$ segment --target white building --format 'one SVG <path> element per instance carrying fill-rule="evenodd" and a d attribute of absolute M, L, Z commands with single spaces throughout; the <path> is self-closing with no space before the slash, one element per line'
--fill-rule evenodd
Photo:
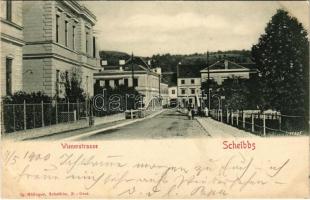
<path fill-rule="evenodd" d="M 181 107 L 186 107 L 190 106 L 192 107 L 196 107 L 200 105 L 199 101 L 201 96 L 201 77 L 200 72 L 201 68 L 200 66 L 190 65 L 178 65 L 177 68 L 177 90 L 178 102 Z"/>
<path fill-rule="evenodd" d="M 134 57 L 132 62 L 132 57 L 126 61 L 120 60 L 119 65 L 109 65 L 108 61 L 102 61 L 103 65 L 101 70 L 94 74 L 94 78 L 97 83 L 99 81 L 101 86 L 109 86 L 114 88 L 120 85 L 124 85 L 130 87 L 134 86 L 137 91 L 144 95 L 144 104 L 147 105 L 150 100 L 155 97 L 159 97 L 160 90 L 162 96 L 168 96 L 168 90 L 166 85 L 162 83 L 160 85 L 160 74 L 156 71 L 150 68 L 148 64 L 139 57 Z M 155 69 L 159 70 L 158 68 Z"/>
<path fill-rule="evenodd" d="M 218 61 L 206 68 L 200 71 L 201 72 L 201 76 L 202 82 L 204 82 L 208 80 L 208 70 L 209 72 L 209 78 L 215 80 L 219 85 L 222 84 L 225 79 L 230 78 L 236 77 L 240 78 L 249 79 L 251 73 L 257 73 L 257 70 L 250 69 L 240 64 L 224 59 L 222 60 Z M 253 65 L 253 63 L 247 63 L 243 65 Z"/>

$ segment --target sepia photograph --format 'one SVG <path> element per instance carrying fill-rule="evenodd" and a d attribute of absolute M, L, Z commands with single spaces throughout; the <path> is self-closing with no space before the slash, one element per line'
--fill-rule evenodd
<path fill-rule="evenodd" d="M 32 198 L 190 198 L 309 197 L 309 73 L 309 1 L 97 1 L 59 0 L 37 1 L 1 0 L 1 58 L 0 97 L 2 158 L 4 166 L 7 170 L 2 177 L 3 194 L 8 197 Z M 156 172 L 140 172 L 140 168 L 161 170 L 159 177 L 146 176 Z M 70 193 L 68 189 L 60 190 L 67 182 L 74 188 L 83 187 Z M 296 180 L 301 180 L 299 189 L 287 190 Z M 182 165 L 178 167 L 159 163 L 163 161 Z M 48 190 L 49 185 L 56 185 L 57 191 Z M 200 174 L 205 172 L 211 173 L 212 178 Z M 13 184 L 19 184 L 18 188 L 10 189 Z M 30 185 L 36 186 L 37 190 L 30 190 Z M 211 154 L 224 156 L 212 158 Z M 130 168 L 123 172 L 121 166 Z M 254 192 L 266 190 L 266 194 Z M 128 178 L 133 173 L 137 178 Z M 101 191 L 99 186 L 108 186 Z M 199 166 L 200 162 L 209 164 Z M 133 162 L 130 166 L 124 162 Z M 72 174 L 75 170 L 81 174 Z M 33 174 L 40 171 L 45 174 Z M 287 180 L 282 179 L 288 173 Z M 44 163 L 57 158 L 51 163 Z M 32 167 L 34 161 L 39 162 Z M 100 173 L 101 166 L 104 172 Z M 194 160 L 186 162 L 190 158 Z"/>

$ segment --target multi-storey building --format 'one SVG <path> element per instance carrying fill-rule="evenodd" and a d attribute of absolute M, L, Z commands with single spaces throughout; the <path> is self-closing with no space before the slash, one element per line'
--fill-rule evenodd
<path fill-rule="evenodd" d="M 222 59 L 214 63 L 208 67 L 202 70 L 201 71 L 201 76 L 202 82 L 208 81 L 207 80 L 209 75 L 210 80 L 211 79 L 212 79 L 217 82 L 218 85 L 222 84 L 225 79 L 230 78 L 236 77 L 245 79 L 249 79 L 251 73 L 252 74 L 257 73 L 257 70 L 251 68 L 253 68 L 254 63 L 246 63 L 240 64 L 230 61 L 226 59 Z M 247 66 L 252 67 L 250 68 L 245 67 L 246 65 Z"/>
<path fill-rule="evenodd" d="M 102 61 L 104 64 L 99 72 L 94 74 L 94 77 L 96 81 L 100 82 L 100 85 L 105 87 L 109 86 L 114 88 L 120 85 L 124 85 L 129 87 L 133 87 L 144 96 L 144 104 L 147 105 L 153 97 L 159 97 L 160 87 L 163 94 L 168 93 L 164 84 L 160 85 L 160 72 L 159 68 L 151 69 L 150 66 L 139 57 L 133 57 L 133 59 L 131 58 L 126 61 L 124 60 L 120 60 L 119 65 L 109 65 L 108 61 Z"/>
<path fill-rule="evenodd" d="M 177 68 L 177 88 L 178 102 L 180 106 L 185 107 L 192 106 L 190 107 L 195 107 L 199 105 L 199 99 L 201 95 L 201 77 L 200 73 L 201 67 L 196 65 L 178 65 Z"/>
<path fill-rule="evenodd" d="M 23 38 L 23 34 L 22 7 L 23 1 L 2 0 L 1 3 L 1 50 L 0 54 L 1 56 L 0 83 L 1 87 L 0 92 L 0 96 L 4 96 L 9 95 L 17 91 L 22 89 L 22 81 L 23 83 L 22 74 L 26 72 L 24 72 L 22 66 L 22 48 L 24 44 Z"/>
<path fill-rule="evenodd" d="M 76 1 L 23 1 L 23 8 L 24 39 L 26 43 L 23 50 L 23 65 L 24 69 L 23 82 L 25 92 L 42 91 L 51 96 L 62 96 L 64 92 L 63 85 L 65 75 L 69 75 L 75 71 L 81 79 L 83 88 L 85 93 L 91 96 L 93 95 L 93 73 L 99 69 L 99 55 L 93 28 L 96 22 L 96 18 L 92 12 Z"/>

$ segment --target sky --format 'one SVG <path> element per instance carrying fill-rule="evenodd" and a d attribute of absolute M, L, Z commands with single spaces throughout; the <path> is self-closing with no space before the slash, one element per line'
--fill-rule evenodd
<path fill-rule="evenodd" d="M 85 1 L 84 4 L 97 16 L 97 22 L 94 29 L 98 38 L 97 41 L 100 50 L 110 50 L 131 53 L 141 56 L 148 56 L 167 53 L 174 54 L 181 54 L 204 53 L 208 51 L 251 49 L 252 45 L 257 43 L 259 36 L 263 33 L 267 24 L 279 8 L 287 10 L 290 14 L 298 19 L 309 32 L 309 2 L 305 1 L 284 2 L 274 1 L 175 1 L 138 1 L 134 2 L 124 1 Z"/>

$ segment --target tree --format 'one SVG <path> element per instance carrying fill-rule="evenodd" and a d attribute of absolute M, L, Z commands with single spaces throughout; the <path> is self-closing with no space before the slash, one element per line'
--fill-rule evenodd
<path fill-rule="evenodd" d="M 238 110 L 243 110 L 249 108 L 248 101 L 249 91 L 247 87 L 246 82 L 247 80 L 242 79 L 238 77 L 235 77 L 231 78 L 225 79 L 219 90 L 219 94 L 222 96 L 225 96 L 225 103 L 223 104 L 227 109 Z"/>
<path fill-rule="evenodd" d="M 109 86 L 105 87 L 101 86 L 99 81 L 97 81 L 94 85 L 94 93 L 95 97 L 98 95 L 103 95 L 104 97 L 104 103 L 102 98 L 95 98 L 98 105 L 104 105 L 105 110 L 98 110 L 94 113 L 99 116 L 120 112 L 127 110 L 133 109 L 137 109 L 136 104 L 137 106 L 139 101 L 141 100 L 138 98 L 142 96 L 135 88 L 126 86 L 127 85 L 122 85 L 122 84 L 117 87 L 113 88 Z M 119 109 L 117 110 L 110 109 L 109 104 L 110 103 L 112 102 L 111 97 L 112 97 L 115 96 L 120 97 L 116 101 L 120 100 L 119 105 Z"/>
<path fill-rule="evenodd" d="M 65 72 L 65 84 L 64 82 L 65 90 L 65 98 L 71 102 L 81 101 L 79 102 L 81 102 L 85 100 L 85 96 L 86 96 L 82 87 L 81 88 L 82 83 L 81 72 L 77 68 L 73 68 L 70 74 L 67 72 Z"/>
<path fill-rule="evenodd" d="M 307 37 L 307 33 L 300 22 L 296 18 L 289 15 L 287 11 L 280 9 L 272 18 L 265 29 L 265 33 L 259 38 L 259 42 L 252 47 L 252 55 L 260 72 L 261 77 L 259 79 L 261 86 L 260 91 L 263 97 L 263 101 L 262 105 L 264 109 L 273 109 L 281 111 L 282 114 L 299 115 L 303 115 L 308 116 L 309 104 L 308 93 L 309 89 L 308 88 L 309 80 L 308 76 L 309 64 L 309 42 Z"/>

